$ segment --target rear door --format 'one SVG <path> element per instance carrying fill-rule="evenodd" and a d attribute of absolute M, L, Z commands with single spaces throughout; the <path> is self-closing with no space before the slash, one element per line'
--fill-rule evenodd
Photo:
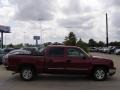
<path fill-rule="evenodd" d="M 64 70 L 65 66 L 65 51 L 64 47 L 52 47 L 50 48 L 49 49 L 49 50 L 45 59 L 46 63 L 46 68 L 45 72 L 50 73 L 64 73 L 65 68 Z"/>
<path fill-rule="evenodd" d="M 78 48 L 67 48 L 66 51 L 67 52 L 66 55 L 67 56 L 66 61 L 66 69 L 65 67 L 66 73 L 74 73 L 72 74 L 77 73 L 79 73 L 77 74 L 82 73 L 89 73 L 89 69 L 91 68 L 91 60 L 86 53 L 82 50 Z"/>

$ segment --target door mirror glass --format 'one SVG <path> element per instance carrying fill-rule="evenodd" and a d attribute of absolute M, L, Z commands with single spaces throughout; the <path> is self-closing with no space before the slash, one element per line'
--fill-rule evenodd
<path fill-rule="evenodd" d="M 92 57 L 91 53 L 89 56 Z"/>

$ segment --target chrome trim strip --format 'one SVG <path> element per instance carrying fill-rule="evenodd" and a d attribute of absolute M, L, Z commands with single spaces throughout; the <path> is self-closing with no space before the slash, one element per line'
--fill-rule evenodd
<path fill-rule="evenodd" d="M 58 70 L 62 69 L 66 69 L 64 68 L 47 68 L 50 69 L 60 69 Z"/>
<path fill-rule="evenodd" d="M 50 69 L 54 69 L 63 70 L 61 69 L 70 70 L 87 70 L 89 69 L 85 69 L 75 68 L 47 68 Z"/>

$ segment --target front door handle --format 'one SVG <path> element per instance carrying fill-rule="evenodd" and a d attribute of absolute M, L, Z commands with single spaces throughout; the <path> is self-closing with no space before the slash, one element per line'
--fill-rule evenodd
<path fill-rule="evenodd" d="M 67 63 L 70 63 L 71 61 L 72 60 L 67 60 Z"/>
<path fill-rule="evenodd" d="M 47 62 L 52 63 L 53 63 L 53 60 L 51 59 Z"/>

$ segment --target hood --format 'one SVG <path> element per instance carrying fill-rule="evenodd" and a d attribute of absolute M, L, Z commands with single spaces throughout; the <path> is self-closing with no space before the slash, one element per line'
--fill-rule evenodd
<path fill-rule="evenodd" d="M 92 60 L 94 60 L 94 62 L 98 62 L 109 63 L 114 62 L 112 60 L 98 56 L 94 56 L 93 55 Z"/>

